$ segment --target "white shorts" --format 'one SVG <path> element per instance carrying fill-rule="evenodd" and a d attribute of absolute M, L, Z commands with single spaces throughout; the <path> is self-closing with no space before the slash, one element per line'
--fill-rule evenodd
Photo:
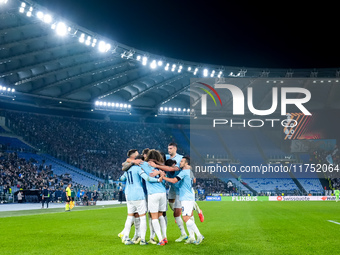
<path fill-rule="evenodd" d="M 167 208 L 167 206 L 166 193 L 156 193 L 154 194 L 148 195 L 148 211 L 151 213 L 161 212 L 165 212 Z"/>
<path fill-rule="evenodd" d="M 168 199 L 176 199 L 176 189 L 172 186 L 170 186 L 168 195 Z"/>
<path fill-rule="evenodd" d="M 179 195 L 176 195 L 175 203 L 174 204 L 174 208 L 182 208 L 182 205 L 180 200 L 179 199 Z"/>
<path fill-rule="evenodd" d="M 138 200 L 134 201 L 127 201 L 127 204 L 128 214 L 132 214 L 137 213 L 140 215 L 142 215 L 146 213 L 147 212 L 146 201 L 144 200 Z"/>
<path fill-rule="evenodd" d="M 193 211 L 194 207 L 194 201 L 181 201 L 182 209 L 182 216 L 192 216 Z"/>

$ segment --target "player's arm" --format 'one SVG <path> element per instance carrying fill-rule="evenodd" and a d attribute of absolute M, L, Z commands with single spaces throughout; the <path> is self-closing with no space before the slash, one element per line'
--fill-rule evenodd
<path fill-rule="evenodd" d="M 157 168 L 164 171 L 170 172 L 175 171 L 179 171 L 179 168 L 176 166 L 167 166 L 154 163 L 156 162 L 150 161 L 149 160 L 148 164 L 153 167 L 156 168 Z"/>
<path fill-rule="evenodd" d="M 127 178 L 126 173 L 126 172 L 117 180 L 124 182 L 125 182 Z"/>
<path fill-rule="evenodd" d="M 165 181 L 169 182 L 174 184 L 180 181 L 182 179 L 178 176 L 174 177 L 175 178 L 170 178 L 166 177 L 164 172 L 161 173 L 161 178 Z"/>
<path fill-rule="evenodd" d="M 146 181 L 153 183 L 158 182 L 162 182 L 162 178 L 156 178 L 148 176 L 142 169 L 141 172 L 139 174 L 141 177 L 142 178 Z"/>
<path fill-rule="evenodd" d="M 130 163 L 126 161 L 122 164 L 122 171 L 127 171 L 133 164 L 134 163 Z"/>
<path fill-rule="evenodd" d="M 122 169 L 123 171 L 127 171 L 131 166 L 135 165 L 139 165 L 144 161 L 140 159 L 136 159 L 134 160 L 129 158 L 123 163 L 122 164 Z"/>

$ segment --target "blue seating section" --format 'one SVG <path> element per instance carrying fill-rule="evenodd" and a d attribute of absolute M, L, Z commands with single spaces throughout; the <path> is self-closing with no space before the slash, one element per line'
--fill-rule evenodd
<path fill-rule="evenodd" d="M 0 136 L 0 144 L 4 144 L 8 146 L 8 147 L 17 148 L 27 149 L 31 149 L 31 147 L 17 138 L 12 137 Z"/>
<path fill-rule="evenodd" d="M 52 169 L 54 174 L 58 175 L 62 175 L 66 173 L 69 173 L 72 179 L 72 182 L 78 183 L 85 186 L 89 187 L 94 185 L 96 186 L 98 185 L 98 181 L 104 182 L 105 181 L 101 179 L 83 171 L 73 166 L 69 165 L 64 162 L 54 158 L 48 155 L 44 154 L 41 155 L 29 153 L 24 153 L 18 152 L 18 156 L 27 160 L 29 160 L 32 158 L 36 160 L 40 163 L 41 161 L 45 159 L 45 165 L 52 165 Z"/>

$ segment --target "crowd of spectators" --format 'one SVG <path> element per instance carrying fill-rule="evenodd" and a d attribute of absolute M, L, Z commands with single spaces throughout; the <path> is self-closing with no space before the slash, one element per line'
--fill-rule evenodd
<path fill-rule="evenodd" d="M 133 148 L 141 151 L 145 148 L 151 148 L 160 150 L 166 152 L 167 144 L 173 141 L 169 130 L 161 124 L 148 124 L 139 122 L 137 123 L 71 118 L 28 113 L 7 112 L 8 125 L 13 132 L 21 136 L 28 142 L 42 151 L 101 178 L 115 180 L 120 176 L 121 165 L 125 160 L 127 151 Z"/>
<path fill-rule="evenodd" d="M 333 165 L 333 170 L 323 171 L 324 175 L 325 178 L 329 180 L 329 187 L 326 186 L 325 189 L 335 189 L 340 188 L 340 152 L 337 146 L 335 146 L 334 150 L 330 151 L 322 150 L 320 149 L 313 152 L 310 159 L 311 163 L 325 165 Z"/>
<path fill-rule="evenodd" d="M 71 181 L 71 179 L 65 176 L 57 176 L 53 174 L 52 167 L 51 165 L 47 165 L 42 162 L 38 162 L 34 159 L 27 160 L 22 158 L 19 158 L 16 152 L 0 152 L 0 186 L 2 186 L 5 193 L 7 193 L 11 187 L 15 187 L 19 189 L 37 189 L 41 188 L 46 185 L 52 187 L 56 188 L 63 187 L 65 181 Z"/>

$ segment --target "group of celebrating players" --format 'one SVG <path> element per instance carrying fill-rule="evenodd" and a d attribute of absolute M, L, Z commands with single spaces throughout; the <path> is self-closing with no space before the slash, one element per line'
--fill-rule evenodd
<path fill-rule="evenodd" d="M 194 244 L 198 245 L 202 243 L 204 237 L 196 226 L 193 214 L 193 210 L 197 211 L 201 222 L 205 221 L 202 211 L 195 201 L 195 193 L 192 186 L 195 179 L 190 167 L 190 158 L 177 154 L 177 143 L 170 143 L 168 146 L 168 155 L 153 149 L 144 149 L 141 156 L 137 150 L 129 150 L 127 154 L 128 158 L 123 164 L 123 168 L 124 174 L 121 176 L 120 181 L 126 182 L 125 191 L 128 215 L 125 224 L 124 230 L 118 235 L 126 245 L 135 244 L 146 245 L 150 243 L 162 246 L 168 244 L 167 233 L 167 217 L 166 212 L 168 207 L 165 182 L 168 182 L 170 187 L 168 194 L 169 207 L 173 210 L 175 221 L 182 235 L 174 242 L 180 242 L 185 241 L 185 244 Z M 146 241 L 147 222 L 146 218 L 148 214 L 149 219 L 150 241 Z M 133 224 L 135 225 L 135 235 L 131 240 L 129 237 L 130 231 Z M 184 223 L 185 221 L 189 235 L 186 234 Z M 158 243 L 154 240 L 157 235 Z"/>

